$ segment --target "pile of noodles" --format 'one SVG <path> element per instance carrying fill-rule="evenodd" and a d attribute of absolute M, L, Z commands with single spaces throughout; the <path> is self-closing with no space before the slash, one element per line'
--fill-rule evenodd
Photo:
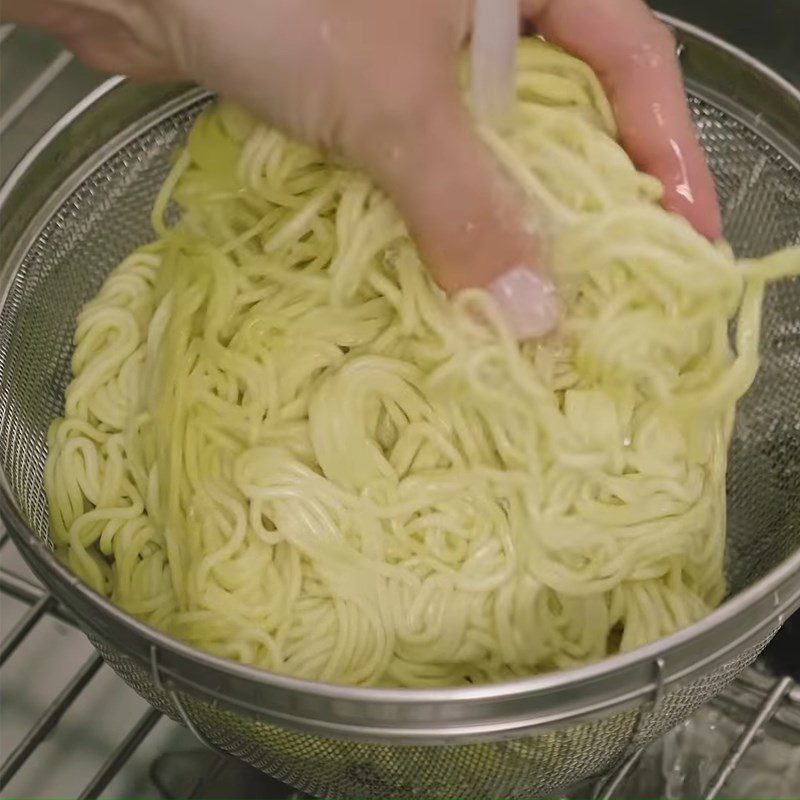
<path fill-rule="evenodd" d="M 450 300 L 431 282 L 391 203 L 362 176 L 331 166 L 317 151 L 288 140 L 232 107 L 219 107 L 199 118 L 154 207 L 156 241 L 126 258 L 80 315 L 64 417 L 52 426 L 46 478 L 54 539 L 63 558 L 82 579 L 127 612 L 206 651 L 276 672 L 330 682 L 421 687 L 501 680 L 581 664 L 639 646 L 698 620 L 723 599 L 726 457 L 735 405 L 755 376 L 764 281 L 800 271 L 800 250 L 737 264 L 728 248 L 711 244 L 658 205 L 660 185 L 635 169 L 618 143 L 608 102 L 588 66 L 540 42 L 521 44 L 516 119 L 507 133 L 483 132 L 495 154 L 526 192 L 538 218 L 556 232 L 551 255 L 565 316 L 558 332 L 540 343 L 516 344 L 487 294 L 475 290 Z M 183 209 L 181 222 L 168 229 L 163 214 L 172 200 Z M 738 320 L 734 353 L 727 338 L 730 320 Z"/>

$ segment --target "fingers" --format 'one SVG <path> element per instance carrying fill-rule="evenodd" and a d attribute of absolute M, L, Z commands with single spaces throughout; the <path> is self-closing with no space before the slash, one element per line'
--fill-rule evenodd
<path fill-rule="evenodd" d="M 365 167 L 394 200 L 436 281 L 450 293 L 469 287 L 484 287 L 494 294 L 514 334 L 522 340 L 543 335 L 556 326 L 558 311 L 553 283 L 539 266 L 537 241 L 526 227 L 523 215 L 524 200 L 498 167 L 488 149 L 476 135 L 470 119 L 460 103 L 454 87 L 452 97 L 428 104 L 424 119 L 416 118 L 414 126 L 399 130 L 394 138 L 384 138 L 383 146 L 372 149 Z"/>
<path fill-rule="evenodd" d="M 106 72 L 124 74 L 137 80 L 180 80 L 184 78 L 173 55 L 168 28 L 162 8 L 166 3 L 161 0 L 42 0 L 4 0 L 2 20 L 33 25 L 50 33 L 88 66 Z"/>
<path fill-rule="evenodd" d="M 671 33 L 652 14 L 641 0 L 524 0 L 523 7 L 544 36 L 585 61 L 595 69 L 611 98 L 620 130 L 621 142 L 637 166 L 660 180 L 665 188 L 663 204 L 666 209 L 681 214 L 701 233 L 712 240 L 721 237 L 721 221 L 714 183 L 701 148 L 697 141 L 684 95 L 681 73 Z"/>
<path fill-rule="evenodd" d="M 557 313 L 555 294 L 551 283 L 537 267 L 538 248 L 533 236 L 525 228 L 524 201 L 513 184 L 504 177 L 490 152 L 478 137 L 457 90 L 456 58 L 468 21 L 459 0 L 450 5 L 422 0 L 397 5 L 351 0 L 343 17 L 342 0 L 308 5 L 287 0 L 268 5 L 260 26 L 253 26 L 251 17 L 230 18 L 216 24 L 207 10 L 212 0 L 182 0 L 193 49 L 185 61 L 196 66 L 190 71 L 212 87 L 225 92 L 291 134 L 333 150 L 370 175 L 393 199 L 435 280 L 450 293 L 470 287 L 485 287 L 495 294 L 515 334 L 522 339 L 542 335 L 555 326 Z M 235 53 L 217 41 L 222 23 L 226 26 L 225 42 L 240 42 Z M 325 7 L 328 35 L 320 39 L 319 9 Z M 280 39 L 265 45 L 265 31 L 280 31 Z M 257 53 L 259 69 L 245 53 Z M 199 14 L 206 14 L 198 27 Z"/>

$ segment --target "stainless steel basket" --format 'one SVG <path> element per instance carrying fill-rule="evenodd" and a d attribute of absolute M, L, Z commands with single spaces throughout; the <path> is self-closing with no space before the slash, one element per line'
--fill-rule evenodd
<path fill-rule="evenodd" d="M 268 674 L 200 653 L 135 621 L 90 591 L 56 562 L 48 546 L 48 521 L 42 483 L 48 423 L 61 412 L 76 313 L 125 254 L 150 238 L 149 209 L 173 154 L 208 97 L 197 90 L 178 86 L 140 88 L 117 79 L 106 84 L 56 125 L 22 162 L 0 193 L 3 232 L 0 252 L 0 510 L 19 548 L 42 581 L 70 609 L 112 668 L 153 705 L 192 728 L 201 739 L 317 796 L 410 797 L 516 797 L 542 795 L 609 769 L 633 749 L 661 734 L 719 691 L 755 658 L 788 613 L 800 604 L 800 281 L 787 281 L 769 290 L 764 321 L 763 365 L 756 384 L 740 406 L 729 475 L 728 575 L 731 597 L 719 610 L 691 628 L 640 650 L 580 669 L 499 685 L 424 691 L 359 689 L 316 684 Z M 800 241 L 800 93 L 761 65 L 698 30 L 676 23 L 693 111 L 718 182 L 729 239 L 741 255 L 756 255 Z"/>

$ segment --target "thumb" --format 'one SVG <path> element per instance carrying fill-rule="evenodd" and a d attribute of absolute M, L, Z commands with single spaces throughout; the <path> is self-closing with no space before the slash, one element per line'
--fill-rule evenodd
<path fill-rule="evenodd" d="M 493 294 L 513 333 L 520 339 L 540 337 L 556 327 L 558 308 L 554 285 L 537 261 L 537 242 L 525 226 L 522 192 L 505 176 L 486 145 L 479 138 L 457 95 L 450 103 L 427 103 L 425 117 L 395 128 L 395 134 L 373 137 L 373 144 L 359 154 L 362 165 L 394 200 L 436 281 L 450 294 L 469 287 L 483 287 Z"/>

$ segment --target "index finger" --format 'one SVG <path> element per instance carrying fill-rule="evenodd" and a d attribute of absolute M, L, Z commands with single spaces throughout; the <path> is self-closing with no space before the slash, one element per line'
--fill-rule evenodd
<path fill-rule="evenodd" d="M 715 187 L 702 150 L 697 140 L 684 93 L 682 77 L 672 34 L 650 11 L 641 0 L 523 0 L 523 9 L 544 36 L 586 62 L 595 70 L 611 100 L 620 131 L 620 140 L 637 167 L 659 179 L 665 188 L 663 207 L 685 217 L 700 233 L 713 240 L 721 237 L 722 227 Z"/>

